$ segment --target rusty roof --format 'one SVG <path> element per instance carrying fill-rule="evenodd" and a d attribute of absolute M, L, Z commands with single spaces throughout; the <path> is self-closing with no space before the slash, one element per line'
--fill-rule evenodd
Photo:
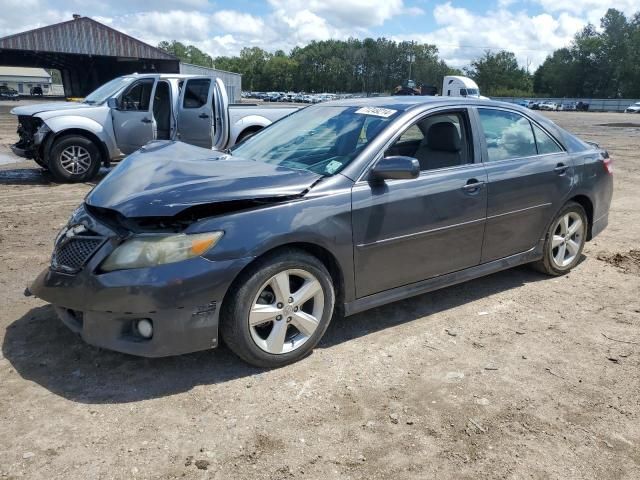
<path fill-rule="evenodd" d="M 88 55 L 178 61 L 177 57 L 87 17 L 79 17 L 71 20 L 0 38 L 0 49 L 47 52 Z"/>

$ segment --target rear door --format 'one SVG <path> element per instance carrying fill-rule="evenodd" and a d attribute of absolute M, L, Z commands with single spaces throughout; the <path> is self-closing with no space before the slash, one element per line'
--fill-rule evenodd
<path fill-rule="evenodd" d="M 213 142 L 214 119 L 213 104 L 214 79 L 205 77 L 187 78 L 182 82 L 177 114 L 178 122 L 178 137 L 181 141 L 208 149 L 212 148 Z"/>
<path fill-rule="evenodd" d="M 467 109 L 443 110 L 421 118 L 405 130 L 384 152 L 386 156 L 402 154 L 417 158 L 421 166 L 421 174 L 417 179 L 391 180 L 381 183 L 371 183 L 365 180 L 357 182 L 352 190 L 352 212 L 357 298 L 477 265 L 480 261 L 486 212 L 486 172 L 480 160 L 479 144 L 472 141 L 471 130 Z M 441 138 L 440 132 L 447 134 L 451 139 Z"/>
<path fill-rule="evenodd" d="M 134 82 L 123 92 L 118 101 L 118 108 L 111 110 L 114 132 L 117 144 L 122 153 L 129 154 L 154 139 L 154 123 L 151 108 L 152 94 L 155 88 L 156 78 L 143 78 Z"/>
<path fill-rule="evenodd" d="M 510 110 L 484 107 L 476 110 L 483 133 L 483 159 L 486 166 L 488 178 L 488 194 L 487 221 L 482 256 L 483 263 L 526 251 L 534 247 L 544 234 L 545 229 L 552 216 L 564 202 L 572 188 L 573 169 L 571 159 L 558 142 L 542 127 L 519 113 Z"/>
<path fill-rule="evenodd" d="M 213 99 L 213 108 L 215 116 L 213 139 L 213 147 L 222 150 L 227 148 L 229 140 L 230 121 L 229 116 L 229 102 L 226 87 L 220 78 L 215 80 L 215 85 Z"/>

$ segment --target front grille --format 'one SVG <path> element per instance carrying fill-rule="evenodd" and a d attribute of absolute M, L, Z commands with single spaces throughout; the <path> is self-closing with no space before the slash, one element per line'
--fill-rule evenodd
<path fill-rule="evenodd" d="M 71 273 L 75 273 L 79 271 L 102 244 L 104 240 L 102 237 L 88 236 L 78 236 L 69 238 L 63 237 L 56 245 L 52 256 L 51 265 L 53 269 Z"/>

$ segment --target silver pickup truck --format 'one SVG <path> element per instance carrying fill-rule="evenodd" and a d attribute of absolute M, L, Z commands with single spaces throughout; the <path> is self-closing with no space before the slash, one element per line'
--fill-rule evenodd
<path fill-rule="evenodd" d="M 101 165 L 107 166 L 133 152 L 152 140 L 178 140 L 206 148 L 222 150 L 230 147 L 275 121 L 297 110 L 297 107 L 266 107 L 230 105 L 222 80 L 204 76 L 169 74 L 133 74 L 116 78 L 100 87 L 85 98 L 83 102 L 55 102 L 17 107 L 10 112 L 18 117 L 18 142 L 12 146 L 13 152 L 20 156 L 33 159 L 41 166 L 49 170 L 56 180 L 63 182 L 86 181 L 96 177 Z"/>

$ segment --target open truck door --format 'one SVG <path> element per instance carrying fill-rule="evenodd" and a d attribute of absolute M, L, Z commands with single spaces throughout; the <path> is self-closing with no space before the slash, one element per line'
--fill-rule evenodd
<path fill-rule="evenodd" d="M 178 134 L 178 139 L 183 142 L 210 149 L 214 146 L 213 140 L 214 134 L 214 105 L 215 101 L 214 94 L 216 83 L 213 78 L 203 77 L 185 79 L 181 87 L 177 112 Z"/>
<path fill-rule="evenodd" d="M 215 118 L 214 127 L 213 148 L 221 150 L 225 149 L 227 147 L 229 140 L 230 123 L 229 116 L 229 102 L 226 87 L 220 78 L 215 80 L 214 97 L 214 105 Z"/>
<path fill-rule="evenodd" d="M 152 110 L 152 100 L 157 80 L 153 78 L 141 78 L 132 83 L 119 98 L 110 100 L 111 113 L 115 138 L 120 151 L 125 154 L 130 154 L 155 138 L 156 134 Z"/>

